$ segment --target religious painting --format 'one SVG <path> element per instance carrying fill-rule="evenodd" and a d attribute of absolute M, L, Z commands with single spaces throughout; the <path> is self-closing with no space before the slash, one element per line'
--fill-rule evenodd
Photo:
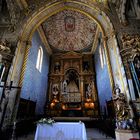
<path fill-rule="evenodd" d="M 75 11 L 69 10 L 64 10 L 64 11 L 57 13 L 50 17 L 42 23 L 42 26 L 47 39 L 50 47 L 53 49 L 64 51 L 78 51 L 90 49 L 92 48 L 89 46 L 92 46 L 95 36 L 97 28 L 97 24 L 92 20 L 83 14 Z"/>
<path fill-rule="evenodd" d="M 66 16 L 64 20 L 65 22 L 65 29 L 67 32 L 71 32 L 74 31 L 75 27 L 75 18 L 71 16 L 67 16 L 67 18 Z"/>

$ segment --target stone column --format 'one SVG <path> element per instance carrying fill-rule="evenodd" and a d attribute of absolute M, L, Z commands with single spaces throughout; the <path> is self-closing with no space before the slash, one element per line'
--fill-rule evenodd
<path fill-rule="evenodd" d="M 18 83 L 18 87 L 21 87 L 21 89 L 23 84 L 24 78 L 24 77 L 26 69 L 28 57 L 30 48 L 31 48 L 31 43 L 32 42 L 28 41 L 26 43 L 24 55 L 22 63 L 21 68 L 20 75 Z M 21 90 L 19 90 L 16 92 L 15 99 L 13 102 L 14 103 L 12 111 L 11 122 L 16 121 L 16 117 L 18 109 L 20 98 L 20 94 Z"/>

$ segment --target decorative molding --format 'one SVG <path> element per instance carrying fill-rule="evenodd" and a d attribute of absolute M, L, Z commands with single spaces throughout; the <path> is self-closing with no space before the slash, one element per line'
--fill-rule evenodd
<path fill-rule="evenodd" d="M 17 26 L 17 23 L 19 26 L 19 19 L 21 18 L 21 14 L 20 9 L 17 3 L 18 2 L 16 2 L 13 0 L 6 0 L 9 13 L 11 20 L 11 24 L 10 31 L 13 32 L 16 30 Z"/>
<path fill-rule="evenodd" d="M 121 53 L 123 63 L 125 68 L 125 71 L 127 75 L 127 78 L 132 79 L 132 78 L 129 66 L 129 61 L 133 61 L 133 58 L 138 54 L 139 56 L 140 52 L 140 35 L 136 34 L 131 35 L 129 34 L 123 34 L 121 38 L 122 44 L 122 46 L 120 50 L 120 55 Z"/>
<path fill-rule="evenodd" d="M 67 2 L 67 6 L 64 6 L 64 3 L 61 1 L 51 4 L 48 4 L 48 3 L 42 7 L 29 18 L 24 25 L 22 30 L 21 33 L 21 37 L 20 35 L 21 40 L 31 40 L 32 36 L 34 33 L 34 32 L 42 23 L 43 22 L 51 16 L 55 14 L 64 10 L 71 10 L 79 12 L 85 15 L 96 22 L 99 28 L 102 33 L 103 36 L 106 36 L 106 33 L 111 31 L 109 30 L 113 28 L 113 27 L 107 15 L 102 11 L 102 13 L 100 16 L 102 17 L 102 21 L 99 21 L 98 16 L 101 11 L 98 6 L 96 8 L 94 4 L 90 5 L 88 3 L 84 3 L 79 1 L 72 1 L 68 3 Z M 109 72 L 110 81 L 112 89 L 113 91 L 114 86 L 114 82 L 113 75 L 111 67 L 111 64 L 109 56 L 109 52 L 107 46 L 105 45 L 105 51 L 107 59 L 107 64 Z M 105 32 L 106 26 L 108 26 L 108 31 L 106 30 Z M 105 40 L 104 43 L 104 44 L 108 44 L 107 43 Z M 23 45 L 22 47 L 24 47 Z M 122 78 L 121 80 L 123 80 Z"/>
<path fill-rule="evenodd" d="M 124 26 L 128 25 L 128 22 L 126 18 L 126 6 L 127 0 L 115 0 L 114 5 L 115 3 L 117 13 L 120 20 L 120 24 L 121 22 Z"/>
<path fill-rule="evenodd" d="M 50 17 L 42 23 L 42 26 L 44 30 L 44 32 L 47 38 L 48 42 L 52 48 L 62 51 L 83 51 L 90 48 L 90 50 L 93 42 L 94 42 L 94 38 L 96 33 L 97 28 L 97 24 L 90 18 L 89 18 L 85 15 L 79 12 L 71 10 L 66 9 L 66 10 L 60 12 Z"/>
<path fill-rule="evenodd" d="M 96 49 L 98 44 L 98 40 L 100 31 L 98 27 L 97 28 L 94 40 L 91 50 L 91 53 L 95 54 L 94 53 Z"/>
<path fill-rule="evenodd" d="M 0 41 L 0 52 L 1 54 L 5 53 L 10 54 L 11 51 L 10 46 L 11 46 L 9 42 L 6 40 L 4 41 Z"/>
<path fill-rule="evenodd" d="M 129 34 L 123 34 L 121 38 L 122 44 L 122 48 L 121 46 L 120 52 L 124 60 L 128 60 L 129 61 L 133 60 L 133 58 L 135 55 L 140 53 L 140 35 L 136 34 L 131 35 Z"/>

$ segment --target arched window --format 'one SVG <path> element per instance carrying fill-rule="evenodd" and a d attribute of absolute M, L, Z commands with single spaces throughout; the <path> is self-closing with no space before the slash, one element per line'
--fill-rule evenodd
<path fill-rule="evenodd" d="M 103 68 L 106 63 L 105 54 L 104 49 L 102 45 L 101 44 L 99 50 L 100 58 L 101 68 Z"/>
<path fill-rule="evenodd" d="M 105 54 L 105 50 L 102 46 L 103 58 L 104 66 L 106 63 L 106 58 Z"/>
<path fill-rule="evenodd" d="M 100 60 L 101 68 L 103 68 L 103 55 L 101 46 L 100 45 L 99 52 L 100 56 Z"/>
<path fill-rule="evenodd" d="M 36 67 L 39 71 L 40 72 L 41 72 L 42 66 L 43 55 L 43 51 L 42 47 L 39 47 L 38 54 L 37 58 Z"/>

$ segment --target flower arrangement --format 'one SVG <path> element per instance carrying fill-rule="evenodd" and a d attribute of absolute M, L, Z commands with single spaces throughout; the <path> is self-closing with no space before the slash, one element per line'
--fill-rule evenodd
<path fill-rule="evenodd" d="M 50 118 L 46 119 L 48 118 L 42 118 L 38 121 L 37 122 L 37 123 L 42 124 L 49 124 L 51 125 L 56 122 L 52 119 Z"/>

